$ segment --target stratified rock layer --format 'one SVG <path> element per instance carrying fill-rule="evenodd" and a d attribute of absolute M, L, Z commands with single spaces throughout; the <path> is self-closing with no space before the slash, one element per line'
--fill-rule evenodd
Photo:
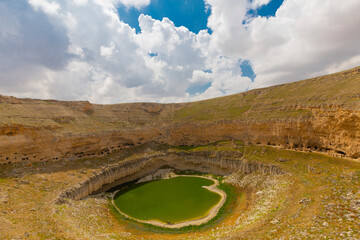
<path fill-rule="evenodd" d="M 97 105 L 86 102 L 68 102 L 49 100 L 22 99 L 0 96 L 0 165 L 16 162 L 29 162 L 65 160 L 103 156 L 112 152 L 150 142 L 174 145 L 201 145 L 223 140 L 241 140 L 246 144 L 279 146 L 283 148 L 326 152 L 333 155 L 358 158 L 360 153 L 360 67 L 343 72 L 289 84 L 255 90 L 226 97 L 191 103 L 177 104 L 136 103 L 132 104 Z"/>
<path fill-rule="evenodd" d="M 75 185 L 63 191 L 58 197 L 57 202 L 62 204 L 67 198 L 79 200 L 91 194 L 101 193 L 121 184 L 135 180 L 152 173 L 163 166 L 169 166 L 181 170 L 186 170 L 190 169 L 202 172 L 218 174 L 222 175 L 234 172 L 240 172 L 245 174 L 249 174 L 257 171 L 275 175 L 284 173 L 280 167 L 263 163 L 249 162 L 236 157 L 237 152 L 230 152 L 231 157 L 225 152 L 210 152 L 205 151 L 201 152 L 194 152 L 190 153 L 182 152 L 174 152 L 158 154 L 150 157 L 135 159 L 123 162 L 104 168 L 86 180 Z"/>

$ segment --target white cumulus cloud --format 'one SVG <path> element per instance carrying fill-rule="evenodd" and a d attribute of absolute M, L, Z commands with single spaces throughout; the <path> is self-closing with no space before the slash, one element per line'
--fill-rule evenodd
<path fill-rule="evenodd" d="M 360 47 L 360 33 L 358 29 L 360 25 L 360 2 L 356 0 L 341 1 L 333 0 L 316 1 L 310 0 L 286 0 L 277 11 L 274 17 L 262 17 L 248 18 L 245 12 L 255 4 L 266 3 L 266 1 L 254 1 L 251 7 L 246 0 L 235 1 L 227 0 L 219 2 L 215 0 L 207 0 L 211 6 L 213 12 L 209 20 L 209 25 L 213 31 L 212 38 L 213 48 L 217 47 L 222 54 L 250 60 L 257 75 L 252 87 L 260 87 L 302 79 L 331 72 L 335 69 L 341 70 L 359 65 Z M 248 22 L 242 25 L 243 20 Z"/>
<path fill-rule="evenodd" d="M 253 0 L 251 6 L 252 9 L 256 9 L 260 7 L 268 4 L 271 0 Z"/>
<path fill-rule="evenodd" d="M 119 0 L 119 2 L 126 6 L 128 8 L 133 7 L 139 9 L 140 9 L 144 7 L 149 5 L 151 1 L 149 0 Z"/>
<path fill-rule="evenodd" d="M 36 9 L 40 9 L 49 14 L 57 14 L 60 8 L 59 4 L 53 1 L 41 0 L 29 0 L 29 3 Z"/>
<path fill-rule="evenodd" d="M 0 2 L 0 16 L 5 20 L 0 23 L 2 40 L 0 44 L 1 94 L 13 95 L 21 97 L 52 98 L 70 100 L 84 99 L 99 103 L 108 103 L 142 101 L 156 101 L 160 102 L 179 101 L 187 101 L 195 98 L 186 92 L 199 82 L 193 82 L 193 73 L 214 69 L 210 75 L 211 89 L 218 87 L 219 91 L 213 91 L 213 95 L 206 92 L 206 96 L 218 96 L 220 91 L 225 94 L 230 90 L 222 85 L 216 85 L 215 78 L 222 76 L 230 79 L 242 73 L 238 71 L 231 72 L 227 69 L 216 70 L 216 64 L 219 53 L 210 47 L 211 35 L 204 30 L 196 34 L 183 27 L 176 27 L 170 19 L 165 18 L 160 21 L 141 14 L 138 20 L 142 31 L 138 34 L 129 25 L 119 20 L 116 9 L 120 2 L 108 0 L 79 0 L 75 1 L 69 0 L 20 0 Z M 142 3 L 149 4 L 143 1 L 131 2 L 122 2 L 135 7 Z M 197 95 L 196 98 L 205 98 L 205 95 Z"/>
<path fill-rule="evenodd" d="M 212 31 L 211 35 L 205 29 L 196 34 L 185 27 L 176 27 L 169 17 L 157 21 L 150 16 L 141 14 L 138 19 L 141 30 L 139 34 L 127 24 L 121 21 L 116 10 L 119 4 L 139 9 L 150 4 L 150 0 L 14 0 L 0 1 L 0 94 L 22 97 L 63 99 L 68 100 L 88 100 L 98 103 L 108 103 L 142 101 L 173 102 L 197 100 L 244 91 L 248 89 L 303 79 L 312 76 L 346 69 L 360 64 L 360 32 L 357 28 L 360 24 L 360 2 L 356 0 L 339 1 L 335 0 L 314 1 L 310 0 L 286 0 L 272 18 L 248 16 L 248 11 L 268 4 L 269 0 L 206 0 L 204 4 L 212 10 L 207 24 Z M 249 60 L 257 77 L 253 82 L 248 77 L 244 77 L 240 67 L 243 60 Z"/>

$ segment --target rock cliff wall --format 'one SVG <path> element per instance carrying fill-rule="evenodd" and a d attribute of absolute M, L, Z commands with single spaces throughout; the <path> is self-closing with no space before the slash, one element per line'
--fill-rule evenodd
<path fill-rule="evenodd" d="M 98 105 L 87 102 L 68 102 L 49 100 L 22 99 L 0 96 L 0 164 L 7 164 L 15 162 L 31 162 L 59 160 L 65 161 L 70 159 L 102 156 L 118 150 L 152 142 L 174 145 L 201 145 L 223 140 L 240 139 L 246 144 L 279 146 L 284 148 L 311 151 L 321 151 L 332 155 L 356 158 L 360 157 L 360 67 L 343 72 L 289 84 L 254 90 L 248 92 L 215 99 L 191 103 L 177 104 L 138 103 L 130 104 Z"/>
<path fill-rule="evenodd" d="M 293 149 L 304 151 L 315 151 L 327 153 L 333 156 L 357 158 L 360 156 L 360 112 L 356 111 L 336 111 L 317 109 L 313 109 L 311 116 L 307 117 L 270 120 L 253 120 L 249 121 L 245 120 L 237 120 L 221 121 L 208 124 L 202 124 L 192 123 L 172 127 L 168 134 L 165 142 L 171 145 L 204 145 L 212 142 L 235 139 L 243 141 L 245 144 L 279 146 L 288 149 Z"/>
<path fill-rule="evenodd" d="M 212 152 L 197 152 L 191 153 L 181 152 L 164 153 L 145 158 L 135 159 L 113 165 L 102 169 L 88 179 L 73 186 L 61 192 L 56 203 L 62 203 L 69 199 L 79 200 L 91 194 L 95 194 L 103 192 L 123 183 L 130 182 L 152 173 L 163 166 L 167 166 L 182 170 L 192 170 L 209 173 L 224 175 L 237 171 L 247 174 L 258 171 L 275 175 L 284 173 L 282 169 L 277 166 L 261 163 L 253 162 L 249 162 L 240 158 L 236 158 L 237 152 L 232 153 Z"/>
<path fill-rule="evenodd" d="M 165 124 L 161 126 L 148 126 L 138 127 L 132 130 L 119 130 L 76 134 L 72 133 L 59 133 L 52 128 L 30 127 L 19 125 L 0 125 L 0 164 L 5 164 L 13 162 L 30 162 L 56 160 L 63 160 L 87 157 L 99 157 L 122 149 L 140 145 L 147 142 L 165 143 L 172 145 L 202 145 L 218 141 L 235 139 L 242 141 L 246 144 L 279 146 L 289 149 L 326 152 L 335 156 L 345 156 L 355 158 L 360 157 L 360 112 L 354 111 L 329 111 L 314 109 L 310 117 L 268 120 L 226 120 L 207 123 Z"/>
<path fill-rule="evenodd" d="M 100 157 L 122 149 L 138 146 L 155 138 L 157 132 L 151 128 L 143 129 L 135 129 L 131 131 L 116 130 L 114 131 L 94 132 L 78 134 L 70 133 L 59 133 L 55 130 L 41 128 L 27 127 L 20 125 L 4 125 L 0 127 L 0 164 L 7 164 L 15 162 L 35 162 L 65 160 L 70 160 L 87 157 L 88 158 Z"/>

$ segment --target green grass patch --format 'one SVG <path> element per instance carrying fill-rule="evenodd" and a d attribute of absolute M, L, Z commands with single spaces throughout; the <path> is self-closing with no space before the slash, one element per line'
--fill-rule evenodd
<path fill-rule="evenodd" d="M 192 146 L 194 145 L 188 146 L 184 145 L 178 146 L 168 146 L 171 150 L 182 151 L 190 152 L 199 151 L 213 150 L 220 151 L 225 150 L 223 151 L 229 150 L 233 150 L 234 146 L 234 144 L 237 148 L 245 146 L 243 142 L 239 140 L 234 140 L 236 141 L 220 141 L 214 142 L 204 145 Z"/>
<path fill-rule="evenodd" d="M 250 104 L 255 97 L 254 95 L 250 95 L 242 97 L 236 95 L 232 95 L 225 98 L 217 98 L 204 101 L 194 102 L 189 104 L 185 107 L 177 111 L 174 116 L 174 120 L 177 121 L 189 120 L 196 121 L 202 121 L 215 120 L 227 118 L 234 119 L 232 118 L 237 118 L 246 112 L 251 108 L 251 104 Z"/>
<path fill-rule="evenodd" d="M 0 183 L 6 183 L 8 181 L 6 179 L 0 178 Z"/>

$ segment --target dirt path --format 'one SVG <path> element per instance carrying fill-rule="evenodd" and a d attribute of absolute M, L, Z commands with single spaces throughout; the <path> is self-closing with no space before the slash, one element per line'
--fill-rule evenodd
<path fill-rule="evenodd" d="M 195 175 L 176 175 L 172 177 L 199 177 L 207 179 L 214 181 L 214 184 L 209 186 L 203 186 L 203 188 L 205 188 L 213 192 L 218 193 L 221 197 L 220 201 L 213 207 L 211 209 L 207 215 L 201 218 L 173 224 L 169 224 L 165 223 L 155 220 L 149 220 L 145 221 L 136 219 L 124 213 L 115 205 L 114 200 L 115 199 L 112 199 L 112 203 L 119 213 L 123 215 L 127 218 L 134 220 L 138 222 L 145 223 L 161 227 L 174 229 L 176 228 L 180 228 L 191 225 L 200 225 L 207 222 L 216 216 L 220 209 L 222 207 L 226 200 L 226 193 L 223 191 L 217 188 L 219 184 L 218 180 L 213 178 Z M 113 196 L 114 197 L 118 191 L 116 191 Z"/>

